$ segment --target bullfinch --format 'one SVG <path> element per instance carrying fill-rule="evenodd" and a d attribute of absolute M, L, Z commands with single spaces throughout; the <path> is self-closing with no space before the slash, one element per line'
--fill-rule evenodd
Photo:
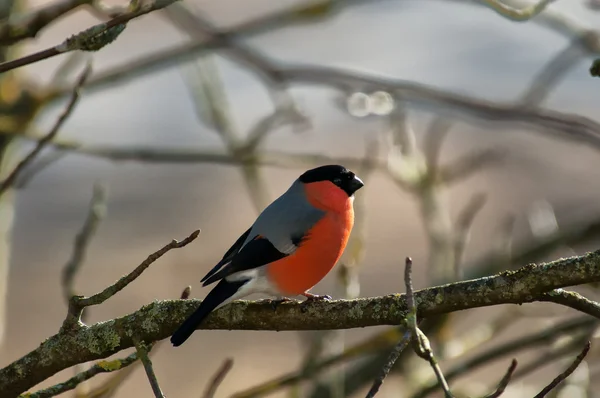
<path fill-rule="evenodd" d="M 210 312 L 230 301 L 255 293 L 260 293 L 278 297 L 281 302 L 287 300 L 287 296 L 303 295 L 307 300 L 326 299 L 330 297 L 314 295 L 308 291 L 326 276 L 341 256 L 347 244 L 354 223 L 353 194 L 365 185 L 354 173 L 340 165 L 325 165 L 307 171 L 294 181 L 289 189 L 262 211 L 251 227 L 238 238 L 212 270 L 201 281 L 205 286 L 218 282 L 193 314 L 188 317 L 169 339 L 175 347 L 183 344 Z"/>

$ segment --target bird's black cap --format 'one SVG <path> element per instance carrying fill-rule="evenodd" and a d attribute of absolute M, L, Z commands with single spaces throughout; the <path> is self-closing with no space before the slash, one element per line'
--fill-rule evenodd
<path fill-rule="evenodd" d="M 364 183 L 351 171 L 340 165 L 325 165 L 307 171 L 300 176 L 299 180 L 304 183 L 310 183 L 324 181 L 329 181 L 338 186 L 348 194 L 348 196 L 352 196 L 356 191 L 364 186 Z"/>

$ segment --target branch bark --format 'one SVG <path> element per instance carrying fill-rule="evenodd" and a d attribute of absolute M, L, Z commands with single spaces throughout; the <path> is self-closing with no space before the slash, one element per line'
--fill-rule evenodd
<path fill-rule="evenodd" d="M 154 302 L 129 315 L 69 331 L 65 330 L 49 338 L 28 354 L 0 370 L 0 397 L 14 397 L 60 371 L 79 363 L 107 357 L 120 351 L 134 346 L 133 336 L 146 341 L 156 341 L 169 337 L 179 325 L 199 304 L 199 300 L 166 300 Z M 493 276 L 424 289 L 413 293 L 420 318 L 473 308 L 504 304 L 521 304 L 545 299 L 548 292 L 558 288 L 600 281 L 600 250 L 589 254 L 536 265 L 531 264 L 514 271 L 506 271 Z M 344 329 L 382 325 L 397 325 L 403 323 L 408 313 L 406 297 L 403 293 L 378 297 L 313 303 L 301 306 L 298 302 L 282 303 L 274 312 L 269 300 L 259 302 L 237 301 L 216 311 L 209 316 L 200 329 L 247 330 L 276 330 L 280 331 Z"/>

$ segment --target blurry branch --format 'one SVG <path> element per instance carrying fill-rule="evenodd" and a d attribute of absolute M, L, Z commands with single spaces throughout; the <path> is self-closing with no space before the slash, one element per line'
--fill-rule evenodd
<path fill-rule="evenodd" d="M 95 233 L 100 222 L 106 216 L 106 189 L 100 185 L 94 185 L 93 194 L 87 216 L 83 225 L 80 231 L 76 236 L 71 257 L 63 269 L 62 278 L 62 282 L 63 294 L 67 303 L 72 297 L 76 295 L 73 285 L 75 276 L 84 262 L 89 243 Z"/>
<path fill-rule="evenodd" d="M 583 58 L 584 53 L 581 38 L 576 38 L 571 40 L 565 48 L 557 53 L 542 69 L 535 77 L 530 85 L 523 95 L 520 101 L 526 107 L 530 107 L 539 106 L 571 68 L 575 67 L 579 61 Z"/>
<path fill-rule="evenodd" d="M 479 0 L 483 3 L 499 14 L 513 21 L 526 21 L 534 17 L 543 11 L 549 3 L 555 0 L 537 0 L 537 3 L 530 6 L 519 9 L 510 6 L 499 0 Z"/>
<path fill-rule="evenodd" d="M 216 27 L 197 10 L 193 12 L 186 6 L 180 3 L 176 3 L 171 7 L 164 9 L 163 11 L 173 23 L 175 27 L 185 30 L 193 39 L 208 41 L 216 44 L 217 47 L 224 50 L 236 60 L 248 67 L 252 71 L 260 73 L 262 77 L 266 78 L 268 86 L 277 86 L 282 83 L 280 78 L 272 62 L 265 56 L 245 45 L 238 42 L 233 34 L 229 33 L 223 33 Z"/>
<path fill-rule="evenodd" d="M 66 107 L 57 120 L 51 129 L 42 139 L 38 141 L 34 149 L 22 160 L 18 164 L 0 185 L 0 196 L 13 185 L 16 183 L 18 177 L 24 170 L 56 136 L 65 122 L 71 114 L 79 100 L 80 94 L 80 90 L 91 72 L 91 64 L 88 64 L 83 72 L 78 79 L 71 91 L 71 97 Z"/>
<path fill-rule="evenodd" d="M 408 256 L 405 261 L 405 269 L 404 274 L 406 290 L 406 302 L 409 311 L 406 318 L 407 329 L 402 338 L 396 345 L 389 355 L 389 356 L 378 377 L 376 378 L 366 396 L 366 398 L 373 398 L 377 393 L 396 362 L 404 350 L 414 339 L 418 338 L 416 335 L 418 329 L 417 322 L 417 310 L 414 299 L 414 292 L 413 292 L 411 275 L 412 269 L 412 261 Z"/>
<path fill-rule="evenodd" d="M 398 332 L 398 328 L 393 328 L 377 334 L 364 341 L 347 348 L 342 352 L 331 356 L 317 362 L 310 367 L 303 367 L 300 371 L 289 373 L 268 381 L 246 390 L 233 394 L 232 398 L 248 398 L 262 396 L 273 393 L 286 387 L 297 384 L 312 377 L 328 368 L 350 360 L 355 359 L 372 352 L 380 351 L 389 347 L 402 337 L 402 334 Z M 405 332 L 404 327 L 402 331 Z"/>
<path fill-rule="evenodd" d="M 198 305 L 198 300 L 170 300 L 154 302 L 129 315 L 88 326 L 78 323 L 76 327 L 61 329 L 58 334 L 50 337 L 28 354 L 0 370 L 0 396 L 15 396 L 60 371 L 76 364 L 106 357 L 134 345 L 133 338 L 143 341 L 157 341 L 168 337 Z M 540 300 L 548 292 L 558 288 L 600 281 L 600 251 L 579 256 L 536 265 L 532 264 L 515 271 L 506 271 L 493 276 L 424 289 L 414 292 L 419 317 L 423 318 L 473 308 L 512 303 L 521 304 Z M 399 325 L 405 319 L 408 311 L 405 295 L 396 294 L 388 296 L 350 300 L 338 300 L 303 305 L 298 302 L 282 303 L 274 316 L 271 304 L 236 301 L 213 312 L 199 328 L 206 329 L 267 330 L 316 330 L 343 329 L 381 325 Z M 81 304 L 99 304 L 125 286 L 153 261 L 172 248 L 183 246 L 197 236 L 196 232 L 180 243 L 175 241 L 153 254 L 133 272 L 97 295 L 72 301 L 70 315 L 72 320 Z"/>
<path fill-rule="evenodd" d="M 162 392 L 160 387 L 156 376 L 153 369 L 153 366 L 148 354 L 151 347 L 147 345 L 141 341 L 135 341 L 134 344 L 138 355 L 143 365 L 153 392 L 156 398 L 164 398 L 164 394 Z"/>
<path fill-rule="evenodd" d="M 61 281 L 63 294 L 65 301 L 68 307 L 70 301 L 76 294 L 74 287 L 74 283 L 75 277 L 83 265 L 88 247 L 100 223 L 104 218 L 106 214 L 106 189 L 100 185 L 94 185 L 94 188 L 87 215 L 82 227 L 78 234 L 76 235 L 71 256 L 63 268 Z M 77 386 L 76 394 L 79 394 L 82 390 L 87 389 L 87 385 L 81 384 Z M 80 373 L 83 366 L 79 364 L 72 369 L 76 375 Z M 81 322 L 85 322 L 87 312 L 81 312 Z"/>
<path fill-rule="evenodd" d="M 483 208 L 487 200 L 487 195 L 481 193 L 477 194 L 474 194 L 459 215 L 456 223 L 456 227 L 454 247 L 454 274 L 455 280 L 462 280 L 464 277 L 462 264 L 464 252 L 468 239 L 472 225 L 477 215 Z"/>
<path fill-rule="evenodd" d="M 218 34 L 210 38 L 198 40 L 188 43 L 147 56 L 97 75 L 93 81 L 94 87 L 104 87 L 108 85 L 120 83 L 125 80 L 134 79 L 164 68 L 174 66 L 198 56 L 203 53 L 216 49 L 230 46 L 232 38 L 236 37 L 245 38 L 295 24 L 302 24 L 314 22 L 321 22 L 325 19 L 332 17 L 345 8 L 362 4 L 368 2 L 365 0 L 324 0 L 315 2 L 309 2 L 280 11 L 258 17 L 252 20 L 240 23 L 227 30 L 220 30 Z M 63 91 L 53 93 L 53 97 L 65 95 Z M 179 15 L 176 11 L 170 15 Z M 196 30 L 203 28 L 192 27 Z"/>
<path fill-rule="evenodd" d="M 27 38 L 33 38 L 44 28 L 55 20 L 82 5 L 91 3 L 93 0 L 58 0 L 23 15 L 16 14 L 0 22 L 0 46 L 9 46 Z"/>
<path fill-rule="evenodd" d="M 52 165 L 62 159 L 63 159 L 67 152 L 59 152 L 55 151 L 45 156 L 40 156 L 27 167 L 23 171 L 17 179 L 13 186 L 17 189 L 23 189 L 27 187 L 39 174 L 47 169 Z M 48 145 L 52 147 L 52 144 Z"/>
<path fill-rule="evenodd" d="M 132 2 L 131 10 L 115 17 L 106 22 L 95 25 L 68 38 L 61 43 L 53 47 L 13 60 L 0 63 L 0 73 L 2 73 L 62 54 L 77 50 L 86 51 L 97 51 L 114 41 L 126 27 L 126 23 L 133 19 L 168 6 L 178 0 L 153 0 L 139 4 L 135 1 Z"/>
<path fill-rule="evenodd" d="M 216 391 L 227 375 L 233 366 L 233 359 L 229 358 L 224 361 L 224 362 L 215 374 L 208 385 L 206 390 L 202 397 L 203 398 L 214 398 Z"/>
<path fill-rule="evenodd" d="M 101 292 L 88 297 L 80 296 L 74 296 L 70 298 L 68 314 L 61 329 L 70 328 L 77 330 L 81 329 L 86 327 L 80 321 L 82 311 L 87 307 L 101 304 L 116 294 L 140 276 L 147 268 L 170 250 L 184 247 L 193 241 L 198 237 L 200 230 L 196 230 L 187 237 L 181 241 L 173 240 L 168 244 L 159 250 L 151 254 L 137 267 L 127 275 L 122 277 L 112 285 L 106 288 Z"/>
<path fill-rule="evenodd" d="M 473 371 L 480 367 L 492 364 L 495 361 L 506 356 L 515 354 L 521 351 L 530 350 L 534 350 L 539 347 L 542 348 L 549 346 L 557 341 L 564 336 L 572 335 L 581 330 L 590 330 L 595 328 L 598 324 L 598 320 L 590 317 L 581 317 L 574 319 L 564 321 L 550 328 L 544 328 L 544 330 L 514 339 L 506 343 L 488 349 L 467 360 L 464 360 L 454 365 L 446 374 L 447 380 L 450 381 Z M 438 383 L 433 383 L 429 383 L 417 392 L 410 398 L 424 398 L 435 392 Z"/>
<path fill-rule="evenodd" d="M 182 60 L 177 55 L 189 57 L 198 49 L 207 50 L 226 47 L 230 49 L 232 54 L 242 60 L 264 76 L 276 77 L 277 82 L 288 84 L 293 83 L 303 83 L 330 86 L 345 90 L 349 87 L 357 87 L 371 91 L 383 91 L 400 96 L 405 102 L 430 106 L 442 106 L 448 109 L 461 112 L 489 122 L 525 124 L 538 129 L 542 128 L 561 137 L 584 141 L 596 147 L 600 146 L 600 125 L 587 118 L 571 115 L 549 110 L 528 109 L 517 104 L 500 104 L 443 91 L 428 86 L 406 81 L 382 78 L 341 69 L 312 66 L 295 67 L 291 66 L 279 66 L 247 48 L 233 42 L 232 38 L 254 33 L 254 29 L 267 27 L 274 23 L 277 27 L 287 21 L 294 21 L 301 14 L 298 8 L 248 22 L 230 29 L 216 32 L 212 31 L 203 24 L 202 33 L 213 33 L 209 38 L 180 49 L 170 50 L 159 56 L 153 56 L 143 61 L 130 63 L 121 69 L 97 75 L 90 83 L 90 87 L 96 87 L 120 78 L 129 77 L 126 73 L 134 73 L 138 76 L 149 67 L 154 67 L 163 58 L 173 64 Z M 60 90 L 49 94 L 48 100 L 64 94 Z M 338 0 L 342 4 L 354 4 L 360 1 Z M 186 17 L 198 18 L 187 11 Z M 248 53 L 253 58 L 249 61 Z M 265 22 L 264 26 L 256 25 Z"/>
<path fill-rule="evenodd" d="M 588 341 L 579 355 L 578 355 L 570 366 L 558 376 L 547 386 L 533 398 L 543 398 L 554 389 L 568 377 L 571 375 L 584 359 L 589 351 L 592 344 Z"/>
<path fill-rule="evenodd" d="M 380 374 L 371 387 L 366 396 L 366 398 L 372 398 L 376 395 L 384 381 L 390 372 L 392 368 L 402 352 L 406 349 L 410 342 L 412 334 L 412 331 L 407 331 L 402 338 L 396 345 L 390 354 L 386 363 L 382 369 Z"/>
<path fill-rule="evenodd" d="M 407 317 L 407 323 L 412 332 L 410 337 L 415 353 L 429 363 L 437 379 L 439 385 L 447 398 L 452 398 L 453 394 L 451 392 L 447 381 L 433 353 L 429 340 L 423 332 L 419 328 L 417 322 L 417 309 L 415 303 L 411 277 L 412 269 L 412 260 L 407 257 L 405 263 L 405 277 L 407 304 L 409 308 L 409 313 Z M 511 364 L 505 374 L 500 381 L 495 391 L 485 396 L 485 398 L 492 398 L 499 397 L 505 390 L 517 365 L 517 361 L 513 359 Z M 386 375 L 391 370 L 393 363 L 387 368 Z"/>

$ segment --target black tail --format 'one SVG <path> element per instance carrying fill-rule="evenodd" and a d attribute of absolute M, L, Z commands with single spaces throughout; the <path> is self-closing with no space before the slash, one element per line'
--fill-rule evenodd
<path fill-rule="evenodd" d="M 218 306 L 237 292 L 241 286 L 248 282 L 247 280 L 236 282 L 229 282 L 224 279 L 222 279 L 210 292 L 193 314 L 187 318 L 171 337 L 170 342 L 176 347 L 184 343 L 192 334 L 200 323 Z"/>

